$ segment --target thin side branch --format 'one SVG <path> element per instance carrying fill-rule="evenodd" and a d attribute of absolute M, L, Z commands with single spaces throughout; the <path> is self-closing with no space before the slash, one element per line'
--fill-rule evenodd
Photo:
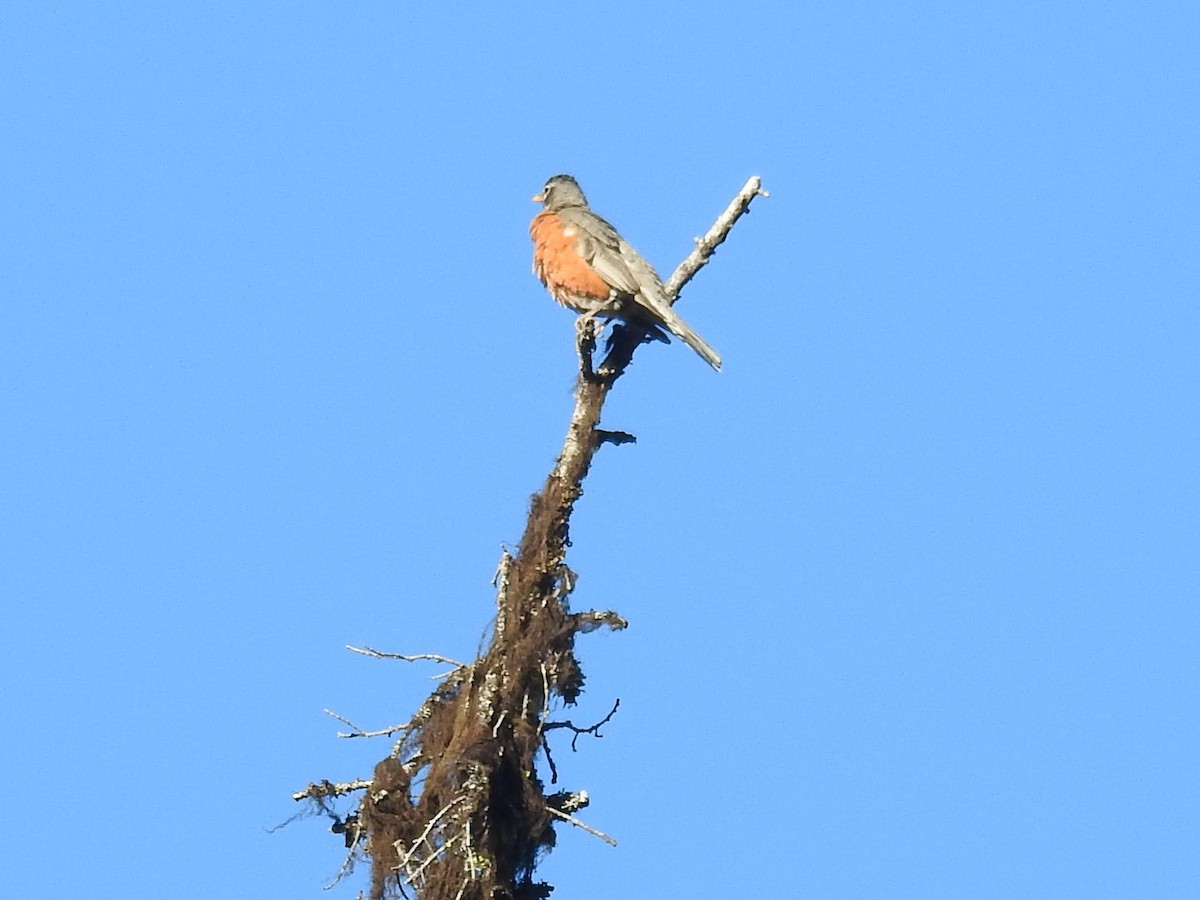
<path fill-rule="evenodd" d="M 552 807 L 547 807 L 548 812 L 552 815 L 561 819 L 599 838 L 614 847 L 618 846 L 618 842 L 608 835 L 586 824 L 577 818 Z"/>
<path fill-rule="evenodd" d="M 316 800 L 321 798 L 342 796 L 369 788 L 372 784 L 371 780 L 360 780 L 343 783 L 334 783 L 327 780 L 310 784 L 307 788 L 292 795 L 292 799 L 297 802 L 307 799 L 312 799 Z"/>
<path fill-rule="evenodd" d="M 611 720 L 619 708 L 620 702 L 619 697 L 610 711 L 603 719 L 591 726 L 584 728 L 577 727 L 569 720 L 562 722 L 554 722 L 546 723 L 544 727 L 545 731 L 563 728 L 567 728 L 574 732 L 571 744 L 573 752 L 577 749 L 576 745 L 578 737 L 583 734 L 591 734 L 598 738 L 604 737 L 599 732 L 600 728 Z"/>
<path fill-rule="evenodd" d="M 572 615 L 572 620 L 577 633 L 590 633 L 605 625 L 614 631 L 621 631 L 628 627 L 628 621 L 612 610 L 597 611 L 597 609 Z"/>
<path fill-rule="evenodd" d="M 703 237 L 695 239 L 696 247 L 676 269 L 664 286 L 673 303 L 682 289 L 711 258 L 719 245 L 725 241 L 736 222 L 750 211 L 750 205 L 756 196 L 769 197 L 769 193 L 762 189 L 760 176 L 752 176 L 745 184 Z"/>
<path fill-rule="evenodd" d="M 430 653 L 414 654 L 402 654 L 385 652 L 366 646 L 361 648 L 351 645 L 346 645 L 346 649 L 370 657 L 384 659 L 394 659 L 411 662 L 415 661 L 426 660 L 452 665 L 458 668 L 465 668 L 466 664 L 445 656 Z"/>
<path fill-rule="evenodd" d="M 636 436 L 624 431 L 614 431 L 599 429 L 595 429 L 596 440 L 601 443 L 609 443 L 617 446 L 629 443 L 636 443 Z"/>
<path fill-rule="evenodd" d="M 382 736 L 390 736 L 409 727 L 412 722 L 390 726 L 386 728 L 373 731 L 366 731 L 345 717 L 326 708 L 324 712 L 331 717 L 336 719 L 351 728 L 352 732 L 338 732 L 336 736 L 343 739 L 356 738 L 366 738 Z"/>
<path fill-rule="evenodd" d="M 672 304 L 677 302 L 683 287 L 707 264 L 718 248 L 727 238 L 733 227 L 741 217 L 750 211 L 750 206 L 755 198 L 770 196 L 762 187 L 761 177 L 751 176 L 704 235 L 696 240 L 696 247 L 678 266 L 664 285 L 666 295 Z M 653 330 L 634 324 L 622 324 L 614 327 L 607 355 L 597 370 L 601 382 L 598 387 L 609 388 L 624 372 L 638 346 L 653 336 Z"/>

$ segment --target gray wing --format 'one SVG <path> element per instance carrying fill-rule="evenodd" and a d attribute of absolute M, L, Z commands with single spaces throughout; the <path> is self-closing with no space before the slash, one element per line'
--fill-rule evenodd
<path fill-rule="evenodd" d="M 613 226 L 590 210 L 567 208 L 559 214 L 565 226 L 577 229 L 576 246 L 581 255 L 606 282 L 621 293 L 635 295 L 640 291 L 640 284 L 635 273 L 628 264 L 625 250 L 632 251 L 621 238 Z"/>
<path fill-rule="evenodd" d="M 721 367 L 721 358 L 715 349 L 710 345 L 674 311 L 660 278 L 651 265 L 622 240 L 620 244 L 620 254 L 626 266 L 638 284 L 638 290 L 634 298 L 643 318 L 662 326 L 686 343 L 715 369 L 719 371 Z"/>
<path fill-rule="evenodd" d="M 569 208 L 559 212 L 564 224 L 577 230 L 576 246 L 581 255 L 610 286 L 632 298 L 640 318 L 664 327 L 691 347 L 715 369 L 720 370 L 721 360 L 716 351 L 674 312 L 666 295 L 661 279 L 651 265 L 624 240 L 609 223 L 589 210 Z"/>

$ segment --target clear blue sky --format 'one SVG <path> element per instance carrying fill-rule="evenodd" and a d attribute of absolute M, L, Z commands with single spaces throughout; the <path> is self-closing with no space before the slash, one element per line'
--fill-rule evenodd
<path fill-rule="evenodd" d="M 543 871 L 564 897 L 1200 897 L 1200 520 L 1197 470 L 1200 319 L 1200 15 L 1195 4 L 733 3 L 10 3 L 0 19 L 0 468 L 3 768 L 13 791 L 1 826 L 10 896 L 316 898 L 342 861 L 338 841 L 316 819 L 265 833 L 296 811 L 288 796 L 312 779 L 362 777 L 389 744 L 338 741 L 326 706 L 371 729 L 407 719 L 439 670 L 356 658 L 343 644 L 471 657 L 492 615 L 491 573 L 562 442 L 574 373 L 571 319 L 529 274 L 528 199 L 556 171 L 574 172 L 598 209 L 667 272 L 751 173 L 771 191 L 684 295 L 680 311 L 726 358 L 719 376 L 681 345 L 645 347 L 608 405 L 605 426 L 636 433 L 638 445 L 603 450 L 575 519 L 576 607 L 617 607 L 633 626 L 580 641 L 589 686 L 575 720 L 592 721 L 623 700 L 603 739 L 557 753 L 563 786 L 592 792 L 585 820 L 621 841 L 617 850 L 567 828 Z"/>

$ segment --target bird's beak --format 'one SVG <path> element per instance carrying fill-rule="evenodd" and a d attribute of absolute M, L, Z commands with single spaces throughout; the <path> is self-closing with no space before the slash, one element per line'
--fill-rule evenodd
<path fill-rule="evenodd" d="M 544 192 L 539 194 L 532 197 L 531 200 L 533 202 L 544 202 L 545 198 Z"/>

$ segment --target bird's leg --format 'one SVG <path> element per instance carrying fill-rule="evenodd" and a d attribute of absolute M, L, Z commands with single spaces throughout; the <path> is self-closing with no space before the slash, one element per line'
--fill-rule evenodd
<path fill-rule="evenodd" d="M 591 311 L 579 317 L 575 322 L 577 350 L 580 358 L 581 375 L 585 381 L 595 381 L 596 377 L 594 372 L 592 359 L 596 346 L 597 331 L 595 317 L 597 311 Z"/>

